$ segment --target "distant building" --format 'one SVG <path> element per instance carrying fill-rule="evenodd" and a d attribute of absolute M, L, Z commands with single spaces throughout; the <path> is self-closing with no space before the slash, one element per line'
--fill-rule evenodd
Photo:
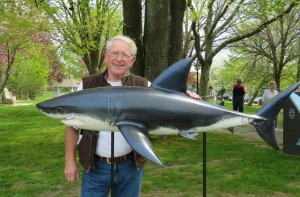
<path fill-rule="evenodd" d="M 56 96 L 57 96 L 67 93 L 76 91 L 76 90 L 80 83 L 80 80 L 76 80 L 72 78 L 68 78 L 64 79 L 61 83 L 56 83 L 51 86 L 52 89 L 55 95 Z"/>

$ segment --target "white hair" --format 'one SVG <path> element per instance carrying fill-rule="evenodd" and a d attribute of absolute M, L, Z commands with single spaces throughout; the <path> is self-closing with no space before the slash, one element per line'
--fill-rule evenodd
<path fill-rule="evenodd" d="M 126 43 L 130 46 L 130 51 L 131 55 L 136 55 L 137 51 L 137 48 L 135 42 L 130 38 L 126 36 L 118 35 L 120 36 L 115 36 L 110 40 L 107 42 L 106 46 L 106 50 L 109 51 L 110 51 L 111 47 L 113 41 L 118 40 L 120 40 Z"/>

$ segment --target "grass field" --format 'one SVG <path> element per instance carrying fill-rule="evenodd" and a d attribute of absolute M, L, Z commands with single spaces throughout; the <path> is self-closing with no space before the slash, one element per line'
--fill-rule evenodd
<path fill-rule="evenodd" d="M 66 182 L 64 176 L 64 127 L 59 121 L 46 117 L 37 110 L 34 105 L 20 106 L 12 106 L 0 105 L 0 196 L 79 196 L 80 180 L 71 185 Z M 207 196 L 299 196 L 300 192 L 300 156 L 288 155 L 270 148 L 260 139 L 255 140 L 227 132 L 213 132 L 207 134 Z M 195 142 L 178 136 L 172 136 L 165 139 L 153 139 L 153 147 L 165 165 L 161 167 L 151 163 L 146 164 L 142 188 L 142 196 L 202 196 L 202 133 Z M 246 107 L 246 113 L 254 113 L 260 106 Z M 25 101 L 34 104 L 52 96 L 48 94 L 41 97 L 36 101 Z M 226 107 L 230 107 L 230 103 L 226 103 Z M 281 120 L 278 125 L 283 125 Z"/>

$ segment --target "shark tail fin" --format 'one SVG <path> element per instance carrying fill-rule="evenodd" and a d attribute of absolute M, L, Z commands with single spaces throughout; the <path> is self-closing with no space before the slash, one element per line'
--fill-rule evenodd
<path fill-rule="evenodd" d="M 256 121 L 252 123 L 258 133 L 263 140 L 273 148 L 277 150 L 279 150 L 280 149 L 277 138 L 275 131 L 275 126 L 274 119 L 270 120 L 265 120 L 257 122 Z"/>
<path fill-rule="evenodd" d="M 253 125 L 256 129 L 258 133 L 266 143 L 270 145 L 273 148 L 279 150 L 279 146 L 276 135 L 275 130 L 275 123 L 274 121 L 284 104 L 291 94 L 297 89 L 300 84 L 300 82 L 298 82 L 292 86 L 279 94 L 263 106 L 256 114 L 257 116 L 262 117 L 265 119 L 263 120 L 255 119 L 252 123 Z"/>

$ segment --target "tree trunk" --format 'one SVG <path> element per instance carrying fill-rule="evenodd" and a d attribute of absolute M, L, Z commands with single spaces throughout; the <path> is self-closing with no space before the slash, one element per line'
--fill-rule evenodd
<path fill-rule="evenodd" d="M 9 51 L 11 50 L 7 50 L 7 65 L 3 78 L 4 78 L 3 80 L 1 75 L 0 80 L 1 78 L 0 83 L 0 93 L 1 95 L 3 91 L 9 78 L 10 74 L 10 72 L 12 68 L 15 58 L 17 52 L 18 46 L 17 46 L 12 49 L 12 52 Z"/>
<path fill-rule="evenodd" d="M 170 26 L 170 39 L 169 60 L 169 66 L 174 63 L 182 59 L 183 53 L 183 25 L 184 13 L 186 9 L 186 0 L 177 0 L 175 1 L 170 1 L 170 13 L 171 17 Z"/>
<path fill-rule="evenodd" d="M 297 47 L 298 54 L 297 61 L 297 66 L 298 64 L 296 78 L 296 82 L 300 81 L 300 38 L 298 38 L 297 41 L 298 42 Z"/>
<path fill-rule="evenodd" d="M 142 4 L 141 0 L 123 0 L 123 17 L 124 19 L 123 34 L 128 36 L 134 40 L 136 44 L 138 49 L 136 59 L 135 65 L 131 68 L 131 72 L 135 74 L 140 76 L 144 76 L 145 67 L 144 58 L 144 52 L 142 40 Z"/>
<path fill-rule="evenodd" d="M 298 64 L 297 62 L 298 67 L 297 68 L 296 81 L 300 81 L 300 56 L 298 56 Z"/>
<path fill-rule="evenodd" d="M 101 56 L 101 52 L 97 49 L 93 50 L 90 50 L 89 53 L 84 54 L 83 59 L 84 63 L 85 63 L 90 75 L 98 73 L 100 71 L 99 68 L 100 60 L 104 58 L 102 57 Z"/>
<path fill-rule="evenodd" d="M 276 83 L 276 86 L 279 92 L 281 89 L 281 85 L 280 83 L 281 79 L 280 81 L 281 75 L 281 71 L 278 71 L 279 69 L 276 70 L 275 68 L 276 72 L 274 74 L 274 79 Z"/>
<path fill-rule="evenodd" d="M 145 47 L 145 76 L 151 81 L 153 80 L 168 67 L 168 61 L 170 33 L 169 29 L 170 25 L 170 0 L 160 0 L 154 1 L 146 1 L 146 10 L 145 37 L 144 41 Z"/>
<path fill-rule="evenodd" d="M 200 84 L 200 88 L 199 95 L 203 96 L 207 96 L 208 94 L 208 87 L 209 79 L 209 75 L 211 64 L 212 63 L 205 63 L 201 64 L 200 62 L 201 66 L 201 73 Z"/>

